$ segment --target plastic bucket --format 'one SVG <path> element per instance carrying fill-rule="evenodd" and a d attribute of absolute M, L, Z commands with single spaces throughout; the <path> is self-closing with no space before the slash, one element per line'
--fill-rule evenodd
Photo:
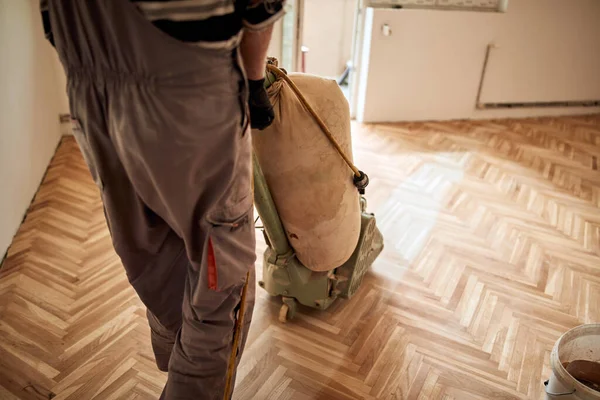
<path fill-rule="evenodd" d="M 551 366 L 553 373 L 549 380 L 545 382 L 546 398 L 548 400 L 560 399 L 561 400 L 600 400 L 600 392 L 593 390 L 577 380 L 567 372 L 563 364 L 577 360 L 584 360 L 600 362 L 600 324 L 584 325 L 571 329 L 559 338 L 554 347 L 551 354 Z"/>

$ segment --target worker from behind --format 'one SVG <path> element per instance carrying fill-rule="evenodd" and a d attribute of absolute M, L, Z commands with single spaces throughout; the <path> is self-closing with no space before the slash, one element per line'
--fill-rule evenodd
<path fill-rule="evenodd" d="M 243 350 L 251 320 L 254 297 L 255 242 L 253 220 L 252 156 L 250 127 L 263 129 L 275 118 L 263 85 L 265 60 L 273 24 L 283 13 L 283 0 L 41 0 L 41 11 L 47 39 L 54 45 L 67 76 L 67 91 L 76 139 L 94 180 L 99 187 L 112 243 L 123 264 L 129 280 L 146 307 L 157 366 L 169 374 L 161 399 L 228 399 L 232 393 L 227 388 Z"/>

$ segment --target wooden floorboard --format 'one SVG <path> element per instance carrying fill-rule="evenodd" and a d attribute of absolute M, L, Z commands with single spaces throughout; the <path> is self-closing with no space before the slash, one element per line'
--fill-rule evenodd
<path fill-rule="evenodd" d="M 355 162 L 370 175 L 369 209 L 375 212 L 387 246 L 367 275 L 362 287 L 354 299 L 339 302 L 325 312 L 302 309 L 297 319 L 283 326 L 277 320 L 280 303 L 259 288 L 255 317 L 244 358 L 238 372 L 236 400 L 249 399 L 543 399 L 543 382 L 549 375 L 549 354 L 556 339 L 570 327 L 600 321 L 600 120 L 600 116 L 537 119 L 353 125 Z M 166 376 L 155 369 L 143 307 L 130 286 L 111 246 L 98 193 L 73 138 L 64 138 L 0 272 L 0 399 L 150 399 L 158 397 Z M 259 241 L 257 252 L 263 252 L 266 243 Z"/>

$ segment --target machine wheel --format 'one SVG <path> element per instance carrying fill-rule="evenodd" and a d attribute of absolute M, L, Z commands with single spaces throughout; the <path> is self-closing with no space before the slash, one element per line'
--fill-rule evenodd
<path fill-rule="evenodd" d="M 285 323 L 289 320 L 293 319 L 295 315 L 297 307 L 297 303 L 295 299 L 290 297 L 282 297 L 283 303 L 279 313 L 279 322 Z"/>
<path fill-rule="evenodd" d="M 287 321 L 289 309 L 289 306 L 286 304 L 282 304 L 282 305 L 279 312 L 279 321 L 282 323 L 286 323 Z"/>

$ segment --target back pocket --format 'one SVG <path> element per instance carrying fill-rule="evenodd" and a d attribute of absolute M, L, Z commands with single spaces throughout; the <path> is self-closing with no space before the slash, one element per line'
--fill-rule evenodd
<path fill-rule="evenodd" d="M 255 242 L 254 219 L 252 196 L 249 197 L 233 207 L 223 210 L 218 210 L 209 214 L 206 218 L 210 225 L 206 259 L 206 272 L 209 289 L 217 291 L 223 291 L 240 285 L 244 283 L 247 273 L 254 265 L 256 258 Z"/>

